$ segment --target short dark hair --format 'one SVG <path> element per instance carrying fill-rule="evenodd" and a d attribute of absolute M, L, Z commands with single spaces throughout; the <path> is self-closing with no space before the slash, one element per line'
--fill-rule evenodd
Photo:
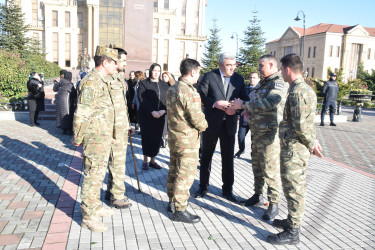
<path fill-rule="evenodd" d="M 97 56 L 96 54 L 94 57 L 95 67 L 99 67 L 102 63 L 105 60 L 109 62 L 113 61 L 111 60 L 113 59 L 107 56 L 103 55 Z"/>
<path fill-rule="evenodd" d="M 185 58 L 187 59 L 182 60 L 180 66 L 180 70 L 181 76 L 185 76 L 189 74 L 192 70 L 195 70 L 200 67 L 200 63 L 197 60 L 189 58 Z"/>
<path fill-rule="evenodd" d="M 264 54 L 266 55 L 262 55 L 259 59 L 259 61 L 265 60 L 266 61 L 272 61 L 277 64 L 277 59 L 275 58 L 276 57 L 270 54 Z"/>
<path fill-rule="evenodd" d="M 124 49 L 120 48 L 113 48 L 116 49 L 118 52 L 118 58 L 120 59 L 122 54 L 128 55 L 127 54 L 127 53 Z"/>
<path fill-rule="evenodd" d="M 60 75 L 62 75 L 66 73 L 68 71 L 64 69 L 63 69 L 61 70 L 60 71 Z"/>
<path fill-rule="evenodd" d="M 64 78 L 70 81 L 72 80 L 72 72 L 66 72 L 64 76 Z"/>
<path fill-rule="evenodd" d="M 303 71 L 303 64 L 300 58 L 297 54 L 293 53 L 289 54 L 288 54 L 282 57 L 280 60 L 281 63 L 284 68 L 288 67 L 295 73 L 302 73 Z"/>
<path fill-rule="evenodd" d="M 253 74 L 257 74 L 259 78 L 259 73 L 254 71 L 255 72 L 250 72 L 249 76 L 251 76 Z"/>

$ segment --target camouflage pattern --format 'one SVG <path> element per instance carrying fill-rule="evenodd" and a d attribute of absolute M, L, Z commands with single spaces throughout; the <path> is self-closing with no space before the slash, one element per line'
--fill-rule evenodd
<path fill-rule="evenodd" d="M 245 103 L 247 109 L 250 114 L 249 125 L 252 135 L 252 166 L 254 177 L 254 190 L 255 194 L 262 195 L 264 190 L 264 185 L 267 184 L 267 194 L 269 202 L 274 203 L 279 203 L 281 186 L 280 179 L 280 143 L 278 135 L 278 129 L 280 121 L 282 120 L 284 107 L 289 84 L 283 80 L 280 72 L 276 72 L 270 76 L 260 81 L 256 90 L 252 91 L 255 92 L 254 100 Z"/>
<path fill-rule="evenodd" d="M 107 190 L 112 194 L 112 198 L 118 200 L 124 199 L 125 187 L 125 169 L 126 155 L 128 136 L 128 131 L 130 127 L 127 108 L 125 83 L 122 77 L 119 73 L 109 76 L 110 80 L 110 93 L 114 108 L 114 124 L 113 137 L 116 141 L 112 144 L 109 162 L 109 170 Z"/>
<path fill-rule="evenodd" d="M 316 95 L 312 88 L 304 82 L 303 78 L 299 78 L 292 83 L 289 90 L 284 112 L 284 116 L 283 120 L 280 124 L 281 158 L 281 178 L 284 192 L 288 205 L 288 215 L 287 222 L 289 226 L 296 228 L 300 226 L 304 212 L 305 199 L 306 195 L 306 169 L 308 161 L 310 157 L 310 150 L 313 148 L 316 137 L 316 132 L 314 123 L 314 119 L 317 101 Z"/>
<path fill-rule="evenodd" d="M 89 68 L 89 66 L 91 59 L 90 55 L 87 52 L 86 54 L 82 53 L 79 56 L 78 61 L 79 59 L 79 64 L 81 68 L 85 68 L 83 67 Z"/>
<path fill-rule="evenodd" d="M 168 143 L 170 146 L 170 163 L 167 181 L 167 193 L 170 201 L 174 202 L 177 211 L 182 211 L 186 210 L 188 200 L 190 196 L 189 191 L 193 183 L 198 163 L 198 153 L 200 145 L 200 132 L 204 131 L 208 125 L 201 108 L 201 101 L 200 96 L 192 84 L 184 80 L 180 80 L 169 88 L 167 92 L 167 98 L 166 103 L 168 114 Z"/>

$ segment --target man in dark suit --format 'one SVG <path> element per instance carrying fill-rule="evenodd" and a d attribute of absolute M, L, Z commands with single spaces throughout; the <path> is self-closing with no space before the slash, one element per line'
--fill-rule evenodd
<path fill-rule="evenodd" d="M 220 143 L 222 162 L 222 178 L 223 184 L 222 188 L 223 196 L 227 199 L 233 202 L 237 201 L 232 192 L 232 188 L 234 181 L 233 156 L 234 152 L 235 136 L 237 128 L 237 114 L 235 110 L 230 107 L 230 101 L 239 98 L 243 100 L 249 100 L 244 80 L 242 76 L 234 72 L 236 65 L 236 60 L 235 56 L 229 53 L 224 53 L 220 55 L 219 64 L 219 69 L 214 70 L 205 74 L 198 87 L 202 102 L 204 106 L 204 113 L 209 126 L 202 134 L 202 151 L 200 171 L 200 187 L 194 197 L 199 198 L 203 197 L 208 193 L 209 180 L 211 169 L 211 164 L 212 158 L 218 139 L 220 139 Z"/>

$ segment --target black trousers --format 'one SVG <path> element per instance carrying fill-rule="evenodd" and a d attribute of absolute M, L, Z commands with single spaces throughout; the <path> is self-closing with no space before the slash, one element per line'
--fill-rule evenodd
<path fill-rule="evenodd" d="M 30 111 L 29 114 L 30 125 L 35 125 L 35 123 L 36 123 L 38 119 L 39 111 Z"/>
<path fill-rule="evenodd" d="M 245 149 L 245 138 L 247 134 L 249 131 L 249 126 L 248 122 L 244 122 L 244 117 L 242 116 L 240 116 L 240 119 L 238 133 L 238 137 L 239 151 L 244 151 Z"/>
<path fill-rule="evenodd" d="M 329 108 L 330 120 L 331 123 L 335 122 L 334 121 L 334 115 L 336 108 L 336 101 L 328 101 L 325 103 L 323 103 L 321 115 L 321 123 L 324 123 L 324 118 L 328 108 Z"/>
<path fill-rule="evenodd" d="M 221 127 L 219 134 L 215 134 L 207 132 L 202 132 L 202 141 L 200 173 L 200 188 L 206 190 L 208 189 L 209 183 L 209 179 L 211 170 L 211 166 L 213 154 L 215 150 L 218 139 L 220 139 L 220 144 L 222 163 L 222 178 L 223 184 L 222 188 L 223 192 L 228 192 L 232 191 L 234 180 L 234 159 L 233 159 L 235 139 L 235 134 L 231 135 L 228 135 L 225 121 L 223 121 Z"/>

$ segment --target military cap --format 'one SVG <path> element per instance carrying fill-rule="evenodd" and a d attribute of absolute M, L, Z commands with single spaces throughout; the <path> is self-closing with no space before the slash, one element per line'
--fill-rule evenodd
<path fill-rule="evenodd" d="M 332 72 L 333 73 L 330 73 L 331 78 L 332 76 L 336 77 L 337 75 L 336 74 Z"/>
<path fill-rule="evenodd" d="M 95 56 L 106 56 L 112 59 L 116 62 L 119 62 L 118 55 L 118 51 L 115 49 L 109 48 L 98 46 L 97 45 Z"/>

